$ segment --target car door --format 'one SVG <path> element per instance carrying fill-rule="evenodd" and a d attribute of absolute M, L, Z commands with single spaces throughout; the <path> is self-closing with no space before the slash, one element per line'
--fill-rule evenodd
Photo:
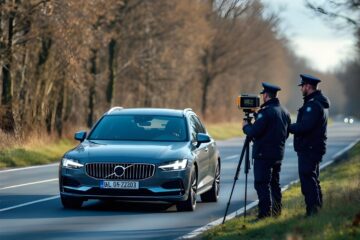
<path fill-rule="evenodd" d="M 212 182 L 215 176 L 216 167 L 217 163 L 217 150 L 215 141 L 211 137 L 211 141 L 209 143 L 205 143 L 207 144 L 209 159 L 209 164 L 208 162 L 209 167 L 208 171 L 208 175 L 211 179 L 211 183 Z M 198 117 L 196 117 L 198 121 L 201 126 L 202 130 L 202 132 L 208 134 L 208 133 L 205 127 L 201 121 Z"/>
<path fill-rule="evenodd" d="M 200 146 L 194 149 L 194 154 L 198 155 L 197 156 L 198 166 L 198 187 L 199 189 L 203 187 L 204 185 L 208 184 L 210 180 L 209 179 L 208 173 L 209 169 L 209 152 L 208 143 L 202 143 Z M 196 140 L 196 135 L 199 133 L 204 133 L 204 130 L 199 123 L 198 119 L 195 115 L 191 115 L 190 118 L 190 123 L 192 131 L 192 142 L 196 145 L 197 141 Z"/>
<path fill-rule="evenodd" d="M 211 141 L 208 143 L 204 143 L 206 144 L 206 148 L 208 152 L 208 168 L 207 177 L 211 183 L 212 183 L 215 176 L 215 171 L 217 162 L 216 151 L 216 147 L 215 142 L 212 138 Z M 205 128 L 200 119 L 196 116 L 194 116 L 197 122 L 198 123 L 202 133 L 208 134 L 208 133 Z"/>

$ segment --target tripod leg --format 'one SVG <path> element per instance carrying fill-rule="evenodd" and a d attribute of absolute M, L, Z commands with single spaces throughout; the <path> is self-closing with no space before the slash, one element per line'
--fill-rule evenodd
<path fill-rule="evenodd" d="M 246 138 L 242 150 L 238 164 L 234 178 L 234 180 L 232 188 L 229 199 L 227 203 L 227 204 L 222 224 L 226 223 L 225 222 L 228 211 L 230 204 L 233 193 L 235 186 L 236 182 L 238 179 L 239 174 L 242 161 L 244 157 L 244 155 L 248 145 L 249 145 L 250 140 L 247 136 Z"/>
<path fill-rule="evenodd" d="M 245 189 L 244 206 L 244 218 L 246 218 L 247 212 L 247 191 L 248 175 L 250 167 L 249 152 L 249 144 L 250 146 L 249 142 L 246 147 L 245 162 L 245 170 L 244 168 L 245 176 Z"/>
<path fill-rule="evenodd" d="M 232 188 L 229 199 L 227 203 L 226 209 L 225 212 L 223 219 L 222 224 L 224 224 L 226 220 L 226 218 L 230 204 L 230 203 L 233 193 L 236 181 L 237 180 L 234 180 Z"/>
<path fill-rule="evenodd" d="M 247 210 L 247 188 L 248 176 L 246 173 L 245 182 L 245 192 L 244 207 L 244 218 L 246 218 Z"/>

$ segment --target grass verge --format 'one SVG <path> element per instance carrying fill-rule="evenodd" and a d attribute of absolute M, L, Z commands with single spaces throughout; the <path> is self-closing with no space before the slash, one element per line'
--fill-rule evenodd
<path fill-rule="evenodd" d="M 347 159 L 336 163 L 321 172 L 321 180 L 324 196 L 324 205 L 320 213 L 315 216 L 308 218 L 304 218 L 305 210 L 304 200 L 298 183 L 283 193 L 283 214 L 277 218 L 271 218 L 257 222 L 251 223 L 251 221 L 255 219 L 256 209 L 251 210 L 246 222 L 242 216 L 231 220 L 224 225 L 218 226 L 199 237 L 199 239 L 220 239 L 224 240 L 231 239 L 285 239 L 289 240 L 302 239 L 360 239 L 360 144 L 357 144 L 350 152 Z"/>
<path fill-rule="evenodd" d="M 217 140 L 222 140 L 231 138 L 235 137 L 239 137 L 244 135 L 242 130 L 242 126 L 241 123 L 229 122 L 231 123 L 222 123 L 206 124 L 206 127 L 208 131 L 213 138 Z"/>
<path fill-rule="evenodd" d="M 75 146 L 77 144 L 73 141 L 68 139 L 63 139 L 56 141 L 49 144 L 30 144 L 23 147 L 17 147 L 6 149 L 0 150 L 0 169 L 14 167 L 19 167 L 37 165 L 51 163 L 59 160 L 64 153 Z"/>

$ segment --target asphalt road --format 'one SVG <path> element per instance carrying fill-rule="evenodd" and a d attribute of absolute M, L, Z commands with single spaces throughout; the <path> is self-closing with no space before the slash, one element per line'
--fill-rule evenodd
<path fill-rule="evenodd" d="M 17 239 L 127 239 L 174 239 L 205 225 L 223 216 L 226 204 L 228 199 L 240 153 L 243 139 L 233 139 L 231 140 L 218 142 L 222 158 L 221 187 L 221 196 L 218 203 L 198 203 L 196 212 L 177 212 L 175 206 L 167 204 L 128 202 L 117 202 L 111 203 L 99 201 L 87 201 L 81 210 L 67 210 L 63 209 L 58 196 L 57 164 L 41 166 L 31 168 L 0 171 L 0 239 L 4 240 Z M 340 123 L 334 123 L 328 130 L 328 149 L 323 161 L 323 165 L 337 153 L 360 137 L 360 124 L 348 125 Z M 281 184 L 285 185 L 298 178 L 297 169 L 297 159 L 292 147 L 292 137 L 287 140 L 287 146 L 281 174 Z M 236 186 L 229 213 L 244 206 L 244 174 L 242 170 Z M 253 175 L 251 170 L 249 175 L 248 194 L 248 203 L 257 199 L 253 186 Z"/>

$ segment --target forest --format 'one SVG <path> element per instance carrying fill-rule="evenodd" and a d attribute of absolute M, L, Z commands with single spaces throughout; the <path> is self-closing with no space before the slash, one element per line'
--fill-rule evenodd
<path fill-rule="evenodd" d="M 359 117 L 359 104 L 354 103 L 359 89 L 360 57 L 345 64 L 341 71 L 326 73 L 318 72 L 293 53 L 292 46 L 278 27 L 281 20 L 277 12 L 265 12 L 266 6 L 258 0 L 68 0 L 0 0 L 0 92 L 1 96 L 0 111 L 0 140 L 3 145 L 8 137 L 23 138 L 35 133 L 54 135 L 61 137 L 80 128 L 90 128 L 98 118 L 112 106 L 137 107 L 192 108 L 206 122 L 226 122 L 241 121 L 241 115 L 235 104 L 235 97 L 241 93 L 258 93 L 261 89 L 261 82 L 265 81 L 280 85 L 282 89 L 279 96 L 283 104 L 294 114 L 303 101 L 297 86 L 299 74 L 304 72 L 316 75 L 327 83 L 321 86 L 332 102 L 331 114 L 348 112 Z M 331 15 L 323 9 L 308 2 L 310 10 L 337 20 L 340 13 Z M 351 25 L 360 40 L 359 18 L 355 19 L 353 24 L 345 20 L 345 25 Z M 348 0 L 347 10 L 359 11 L 359 1 Z"/>

